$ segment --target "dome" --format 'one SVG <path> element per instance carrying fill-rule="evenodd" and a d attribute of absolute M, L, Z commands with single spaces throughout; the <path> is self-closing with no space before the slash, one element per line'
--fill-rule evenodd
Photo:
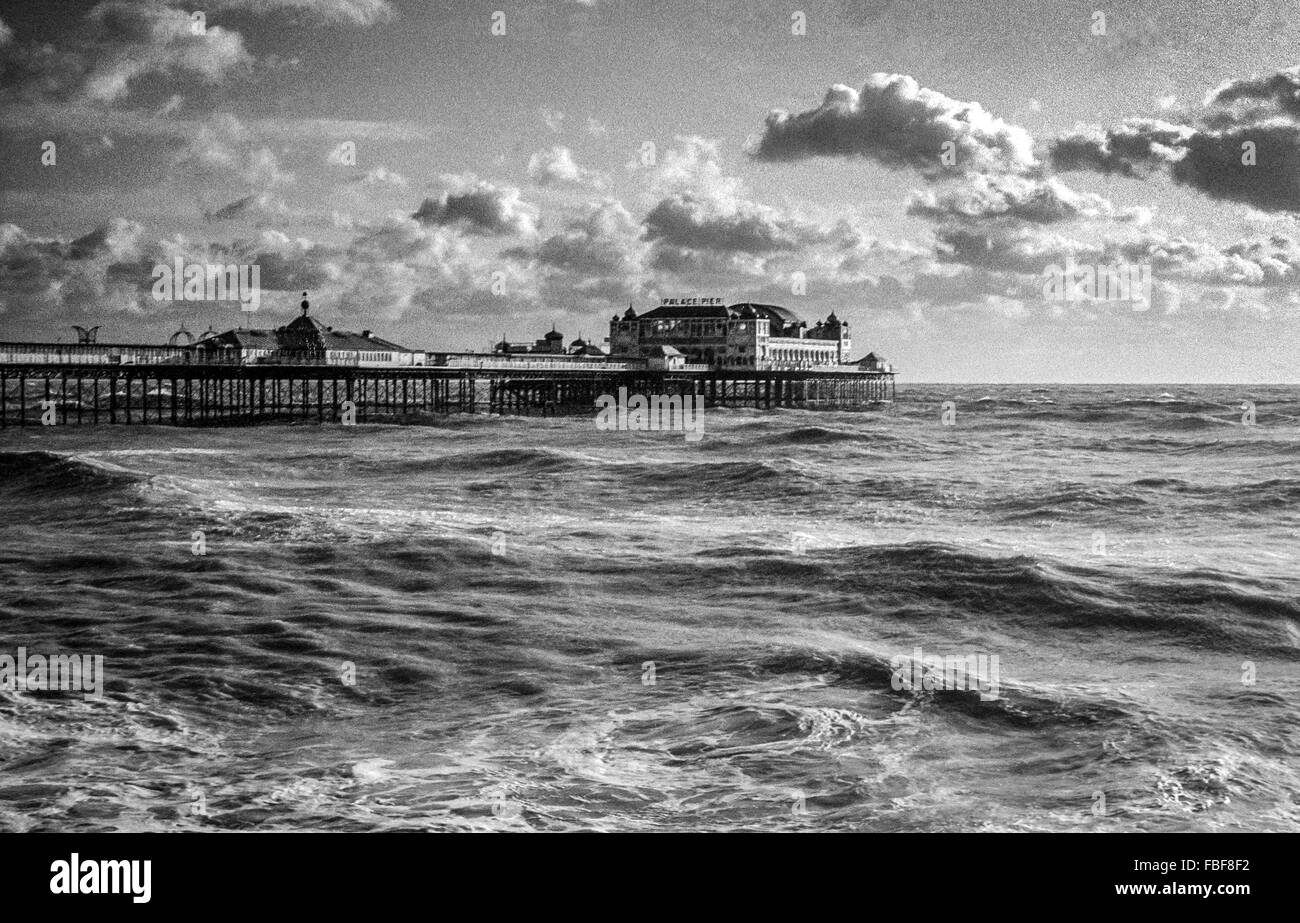
<path fill-rule="evenodd" d="M 168 341 L 168 346 L 187 346 L 195 342 L 195 338 L 193 334 L 189 332 L 183 323 L 178 331 L 172 334 Z"/>

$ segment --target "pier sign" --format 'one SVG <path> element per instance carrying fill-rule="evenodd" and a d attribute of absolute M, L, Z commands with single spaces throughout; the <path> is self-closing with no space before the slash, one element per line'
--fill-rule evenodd
<path fill-rule="evenodd" d="M 724 299 L 720 297 L 712 297 L 692 296 L 694 297 L 672 298 L 666 298 L 662 299 L 662 306 L 720 306 L 724 305 Z"/>

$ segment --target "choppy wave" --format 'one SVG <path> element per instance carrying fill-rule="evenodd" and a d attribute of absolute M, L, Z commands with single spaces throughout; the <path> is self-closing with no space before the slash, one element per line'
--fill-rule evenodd
<path fill-rule="evenodd" d="M 425 426 L 285 427 L 192 431 L 155 427 L 5 431 L 0 452 L 0 606 L 8 648 L 102 654 L 105 696 L 0 690 L 0 829 L 429 830 L 1007 830 L 1300 829 L 1294 731 L 1300 690 L 1300 476 L 1300 396 L 1285 389 L 936 386 L 902 392 L 898 404 L 867 413 L 709 409 L 702 442 L 690 445 L 678 433 L 602 434 L 586 419 L 430 418 Z M 895 670 L 918 650 L 936 656 L 998 655 L 1001 673 L 995 698 L 967 689 L 896 689 Z M 1242 423 L 1241 401 L 1256 403 L 1259 424 Z M 1094 814 L 1093 792 L 1106 792 L 1109 812 Z M 953 426 L 940 416 L 947 400 L 958 407 Z M 189 811 L 198 792 L 209 813 Z"/>
<path fill-rule="evenodd" d="M 37 450 L 21 452 L 0 451 L 0 489 L 12 495 L 67 493 L 90 497 L 101 491 L 127 488 L 143 480 L 142 476 L 106 463 Z"/>

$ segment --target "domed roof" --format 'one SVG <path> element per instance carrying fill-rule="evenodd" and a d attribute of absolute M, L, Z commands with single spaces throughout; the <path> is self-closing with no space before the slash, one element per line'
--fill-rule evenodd
<path fill-rule="evenodd" d="M 781 306 L 752 303 L 742 303 L 729 306 L 732 311 L 738 311 L 750 306 L 758 316 L 767 318 L 787 325 L 800 322 L 800 318 L 793 312 Z"/>
<path fill-rule="evenodd" d="M 168 341 L 168 346 L 175 346 L 179 345 L 186 346 L 191 345 L 195 340 L 194 335 L 188 331 L 183 322 L 180 329 L 171 335 Z"/>

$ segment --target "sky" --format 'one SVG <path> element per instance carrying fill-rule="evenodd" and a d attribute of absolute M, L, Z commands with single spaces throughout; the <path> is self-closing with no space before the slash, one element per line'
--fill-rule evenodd
<path fill-rule="evenodd" d="M 72 325 L 99 326 L 100 342 L 160 342 L 175 331 L 279 326 L 294 317 L 304 289 L 322 321 L 427 349 L 484 349 L 499 339 L 533 340 L 550 329 L 601 341 L 613 313 L 653 308 L 662 298 L 701 296 L 784 305 L 812 323 L 832 312 L 851 323 L 855 358 L 872 350 L 892 360 L 903 381 L 1120 382 L 1300 382 L 1300 0 L 1070 2 L 1066 0 L 750 0 L 534 0 L 524 3 L 423 0 L 137 0 L 0 5 L 0 338 L 75 342 Z M 258 266 L 260 304 L 156 298 L 157 266 L 196 263 Z M 1133 291 L 1089 290 L 1086 272 L 1132 270 Z"/>

